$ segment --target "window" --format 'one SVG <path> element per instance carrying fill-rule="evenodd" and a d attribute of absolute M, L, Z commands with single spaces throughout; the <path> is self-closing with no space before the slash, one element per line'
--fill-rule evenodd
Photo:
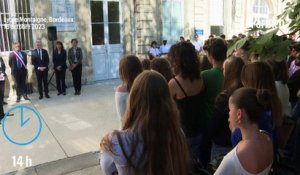
<path fill-rule="evenodd" d="M 104 43 L 104 22 L 103 13 L 104 15 L 103 8 L 103 1 L 91 1 L 91 11 L 92 29 L 92 41 L 93 45 L 103 45 Z"/>
<path fill-rule="evenodd" d="M 255 2 L 253 8 L 253 25 L 257 25 L 256 26 L 261 28 L 262 27 L 266 27 L 268 25 L 269 15 L 269 8 L 267 3 L 266 0 L 255 0 Z"/>
<path fill-rule="evenodd" d="M 22 18 L 30 18 L 31 16 L 30 5 L 30 0 L 2 0 L 0 3 L 0 50 L 1 52 L 13 50 L 11 49 L 13 42 L 18 41 L 22 43 L 22 49 L 27 50 L 29 50 L 33 44 L 33 38 L 32 31 L 31 27 L 24 28 L 12 29 L 10 24 L 12 24 L 13 23 L 8 20 L 15 18 L 15 19 Z M 24 24 L 31 26 L 30 20 L 26 20 L 26 22 L 20 21 L 22 22 L 15 22 L 16 26 Z"/>
<path fill-rule="evenodd" d="M 109 38 L 109 44 L 120 44 L 120 27 L 119 10 L 119 2 L 108 2 L 108 20 Z"/>
<path fill-rule="evenodd" d="M 178 38 L 183 35 L 183 26 L 182 11 L 183 9 L 182 0 L 164 0 L 162 1 L 163 11 L 162 17 L 163 27 L 163 39 L 169 40 L 168 41 L 169 44 L 173 44 L 180 39 Z"/>
<path fill-rule="evenodd" d="M 120 31 L 121 30 L 120 26 L 120 24 L 119 2 L 115 1 L 91 1 L 92 31 L 92 41 L 93 45 L 102 45 L 107 44 L 106 41 L 109 44 L 120 44 L 121 40 Z"/>

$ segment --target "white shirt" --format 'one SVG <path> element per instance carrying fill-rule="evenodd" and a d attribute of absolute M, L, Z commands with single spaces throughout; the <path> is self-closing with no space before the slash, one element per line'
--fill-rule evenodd
<path fill-rule="evenodd" d="M 160 52 L 158 48 L 153 48 L 151 47 L 149 51 L 149 53 L 155 57 L 160 55 Z"/>
<path fill-rule="evenodd" d="M 168 44 L 164 45 L 161 45 L 159 50 L 161 50 L 159 51 L 163 54 L 168 54 L 171 46 Z"/>
<path fill-rule="evenodd" d="M 76 55 L 77 48 L 78 47 L 74 48 L 73 47 L 74 60 L 75 64 L 76 63 L 78 62 L 77 53 Z"/>
<path fill-rule="evenodd" d="M 194 45 L 197 52 L 201 52 L 203 48 L 203 43 L 202 42 L 198 40 L 199 41 L 193 41 L 192 44 Z"/>
<path fill-rule="evenodd" d="M 287 84 L 284 84 L 280 81 L 275 81 L 275 82 L 277 93 L 282 105 L 283 114 L 285 114 L 287 116 L 291 116 L 291 105 L 289 101 L 290 94 L 289 91 Z"/>
<path fill-rule="evenodd" d="M 220 165 L 214 174 L 215 175 L 253 175 L 253 174 L 246 171 L 242 166 L 240 162 L 236 153 L 237 146 L 231 150 L 223 159 Z M 269 175 L 270 169 L 271 169 L 272 163 L 269 166 L 261 172 L 254 175 Z"/>
<path fill-rule="evenodd" d="M 117 92 L 116 90 L 115 95 L 115 99 L 117 114 L 121 122 L 122 124 L 123 122 L 123 120 L 126 108 L 127 100 L 128 96 L 128 92 Z"/>

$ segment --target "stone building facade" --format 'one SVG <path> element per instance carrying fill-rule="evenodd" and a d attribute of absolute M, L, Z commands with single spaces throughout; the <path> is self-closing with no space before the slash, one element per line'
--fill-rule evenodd
<path fill-rule="evenodd" d="M 34 48 L 34 41 L 41 40 L 44 46 L 49 52 L 51 57 L 52 49 L 52 42 L 48 40 L 47 26 L 57 26 L 57 38 L 64 43 L 66 49 L 71 47 L 70 42 L 72 38 L 77 38 L 84 54 L 82 83 L 88 83 L 100 80 L 118 78 L 118 64 L 120 59 L 126 54 L 137 54 L 142 59 L 147 57 L 147 51 L 151 42 L 155 40 L 160 44 L 164 38 L 171 44 L 178 42 L 180 35 L 192 40 L 195 32 L 199 35 L 201 40 L 205 40 L 211 34 L 217 34 L 224 33 L 229 39 L 233 34 L 245 33 L 245 29 L 253 24 L 266 25 L 268 21 L 276 21 L 276 16 L 282 12 L 284 5 L 280 0 L 2 0 L 0 3 L 0 13 L 1 17 L 0 26 L 0 44 L 1 54 L 7 63 L 9 52 L 11 49 L 13 41 L 21 41 L 27 51 Z M 6 19 L 17 17 L 47 18 L 47 22 L 22 22 L 25 24 L 29 24 L 35 27 L 30 29 L 6 29 L 5 26 L 14 24 Z M 32 83 L 35 90 L 37 89 L 35 76 L 31 65 L 29 65 L 29 71 L 28 82 Z M 72 86 L 71 72 L 67 72 L 67 82 L 68 86 Z M 7 89 L 11 89 L 13 83 L 10 75 L 8 78 Z M 73 18 L 72 22 L 60 21 L 61 18 Z M 53 70 L 49 70 L 49 79 L 52 74 Z M 50 18 L 57 18 L 54 23 Z M 11 72 L 8 68 L 7 73 Z M 56 82 L 53 78 L 52 83 Z"/>

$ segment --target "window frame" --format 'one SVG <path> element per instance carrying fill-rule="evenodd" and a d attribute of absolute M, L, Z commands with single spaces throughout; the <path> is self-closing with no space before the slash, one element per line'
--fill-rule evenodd
<path fill-rule="evenodd" d="M 7 31 L 6 39 L 2 39 L 0 42 L 1 46 L 5 42 L 9 44 L 4 44 L 4 49 L 0 48 L 1 49 L 0 51 L 3 56 L 7 56 L 11 51 L 12 49 L 13 43 L 17 41 L 21 42 L 22 46 L 23 47 L 27 47 L 23 50 L 27 51 L 31 49 L 32 49 L 34 43 L 35 37 L 35 33 L 34 33 L 30 22 L 25 22 L 25 24 L 29 24 L 30 25 L 30 29 L 5 29 L 4 25 L 6 24 L 5 22 L 0 19 L 0 30 L 1 36 L 4 36 L 4 30 L 8 30 Z M 9 15 L 6 17 L 11 18 L 17 18 L 18 16 L 23 17 L 32 17 L 34 16 L 33 11 L 33 4 L 32 0 L 19 0 L 22 3 L 18 4 L 18 0 L 6 0 L 2 0 L 2 7 L 6 2 L 7 6 L 7 11 L 0 12 L 0 16 L 4 14 L 5 15 Z M 23 38 L 29 38 L 28 42 L 24 43 L 21 41 L 23 36 Z M 22 11 L 19 12 L 17 8 L 17 4 L 19 8 L 20 4 Z M 25 4 L 26 8 L 23 8 Z M 10 37 L 8 37 L 8 34 L 10 34 Z M 12 24 L 12 21 L 11 23 L 8 24 Z"/>

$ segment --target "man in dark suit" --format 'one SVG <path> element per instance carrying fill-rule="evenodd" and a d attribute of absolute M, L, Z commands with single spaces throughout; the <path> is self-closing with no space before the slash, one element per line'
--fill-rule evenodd
<path fill-rule="evenodd" d="M 40 94 L 39 99 L 42 99 L 43 97 L 43 85 L 44 87 L 45 96 L 46 98 L 50 98 L 50 96 L 48 94 L 49 90 L 48 89 L 48 74 L 49 56 L 47 50 L 44 49 L 43 50 L 41 41 L 36 41 L 36 50 L 35 48 L 32 52 L 32 57 L 31 55 L 33 65 L 35 70 L 38 83 L 38 87 L 39 93 Z"/>
<path fill-rule="evenodd" d="M 25 52 L 21 51 L 21 45 L 19 42 L 15 42 L 14 45 L 14 51 L 11 52 L 9 56 L 9 65 L 11 68 L 11 74 L 13 75 L 16 87 L 17 97 L 17 102 L 20 102 L 21 98 L 21 96 L 22 94 L 25 100 L 29 100 L 29 98 L 27 96 L 26 88 L 27 68 L 27 56 Z"/>

